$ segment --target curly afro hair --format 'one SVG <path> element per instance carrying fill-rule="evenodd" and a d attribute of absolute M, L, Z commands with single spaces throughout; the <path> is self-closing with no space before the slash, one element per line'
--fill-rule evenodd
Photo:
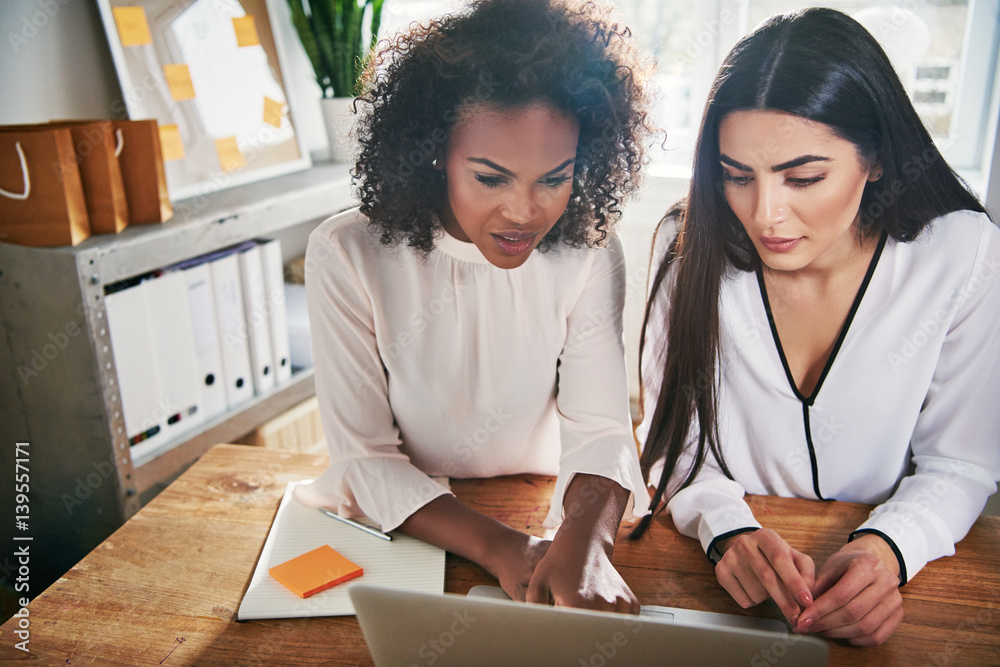
<path fill-rule="evenodd" d="M 600 245 L 621 216 L 619 204 L 636 189 L 650 127 L 647 118 L 649 65 L 630 41 L 630 30 L 615 19 L 612 8 L 570 0 L 478 0 L 464 13 L 443 16 L 425 26 L 415 25 L 390 42 L 381 41 L 379 52 L 364 71 L 363 92 L 354 105 L 361 115 L 356 131 L 360 150 L 353 174 L 359 189 L 361 210 L 384 245 L 405 244 L 429 253 L 441 225 L 436 214 L 447 196 L 444 172 L 431 165 L 442 154 L 451 130 L 463 113 L 483 104 L 504 111 L 543 101 L 576 118 L 580 129 L 571 196 L 564 214 L 538 246 L 544 252 L 559 240 L 573 247 Z"/>

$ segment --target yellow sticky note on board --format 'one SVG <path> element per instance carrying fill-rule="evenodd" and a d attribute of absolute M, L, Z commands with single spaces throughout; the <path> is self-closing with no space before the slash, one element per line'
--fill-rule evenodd
<path fill-rule="evenodd" d="M 195 93 L 189 70 L 188 65 L 184 64 L 169 64 L 163 66 L 163 72 L 172 96 L 175 101 L 178 101 L 195 98 Z"/>
<path fill-rule="evenodd" d="M 162 156 L 164 161 L 179 160 L 185 158 L 185 152 L 178 125 L 173 124 L 171 125 L 159 125 L 159 132 Z"/>
<path fill-rule="evenodd" d="M 232 171 L 246 165 L 245 159 L 239 148 L 235 137 L 228 137 L 214 141 L 220 164 L 225 171 Z"/>
<path fill-rule="evenodd" d="M 128 7 L 116 7 L 112 10 L 122 46 L 126 47 L 153 43 L 145 13 L 144 8 L 140 6 L 132 6 Z"/>
<path fill-rule="evenodd" d="M 338 584 L 363 575 L 363 568 L 346 559 L 327 544 L 318 548 L 269 569 L 269 574 L 301 598 L 305 598 Z"/>
<path fill-rule="evenodd" d="M 284 105 L 282 103 L 265 96 L 264 99 L 264 105 L 263 120 L 267 123 L 280 129 L 282 120 L 282 113 Z"/>
<path fill-rule="evenodd" d="M 233 25 L 239 47 L 258 46 L 260 42 L 253 15 L 232 18 Z"/>

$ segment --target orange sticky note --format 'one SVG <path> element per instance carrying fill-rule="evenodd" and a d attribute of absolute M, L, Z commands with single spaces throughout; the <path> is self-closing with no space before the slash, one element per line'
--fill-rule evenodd
<path fill-rule="evenodd" d="M 195 97 L 195 93 L 187 64 L 169 64 L 163 66 L 163 72 L 167 83 L 170 89 L 172 97 L 176 101 L 191 99 Z"/>
<path fill-rule="evenodd" d="M 159 132 L 162 156 L 164 161 L 177 160 L 185 159 L 185 150 L 177 124 L 171 125 L 159 125 Z"/>
<path fill-rule="evenodd" d="M 129 7 L 113 7 L 113 14 L 122 46 L 125 47 L 152 43 L 152 39 L 145 13 L 144 8 L 140 6 L 133 6 Z"/>
<path fill-rule="evenodd" d="M 239 47 L 255 46 L 260 45 L 259 38 L 255 24 L 255 18 L 251 15 L 240 17 L 236 17 L 232 18 L 233 25 Z"/>
<path fill-rule="evenodd" d="M 263 120 L 267 123 L 279 128 L 281 127 L 282 117 L 282 111 L 284 106 L 282 103 L 265 96 L 264 99 L 264 107 Z"/>
<path fill-rule="evenodd" d="M 246 165 L 244 157 L 238 146 L 237 140 L 234 136 L 215 140 L 215 146 L 221 167 L 226 171 L 232 171 Z"/>
<path fill-rule="evenodd" d="M 269 569 L 270 575 L 300 597 L 305 598 L 336 585 L 363 575 L 363 569 L 345 558 L 327 545 L 318 548 Z"/>

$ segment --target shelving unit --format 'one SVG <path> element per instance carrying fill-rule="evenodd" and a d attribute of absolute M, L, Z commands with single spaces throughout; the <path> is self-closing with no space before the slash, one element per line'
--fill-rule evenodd
<path fill-rule="evenodd" d="M 172 448 L 141 465 L 134 465 L 125 435 L 116 372 L 104 306 L 105 285 L 248 239 L 273 235 L 294 226 L 316 224 L 328 216 L 355 205 L 346 165 L 320 165 L 305 171 L 177 202 L 173 219 L 161 225 L 131 226 L 119 235 L 98 235 L 75 247 L 35 248 L 0 243 L 0 311 L 4 334 L 0 346 L 0 451 L 9 452 L 7 473 L 0 475 L 0 499 L 14 498 L 14 443 L 29 442 L 31 515 L 27 535 L 33 536 L 32 572 L 62 574 L 136 512 L 143 503 L 214 444 L 235 439 L 315 393 L 312 370 L 301 371 L 283 385 L 201 426 Z M 14 533 L 13 511 L 0 520 L 5 533 Z M 6 535 L 0 534 L 4 544 L 13 544 Z M 0 574 L 8 575 L 0 561 Z"/>

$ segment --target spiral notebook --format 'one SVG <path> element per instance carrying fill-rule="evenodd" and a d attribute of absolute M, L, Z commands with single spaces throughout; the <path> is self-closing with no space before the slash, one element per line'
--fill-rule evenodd
<path fill-rule="evenodd" d="M 391 532 L 392 541 L 383 540 L 331 518 L 316 509 L 305 506 L 294 498 L 293 489 L 298 484 L 312 480 L 288 483 L 247 590 L 237 613 L 238 620 L 348 615 L 356 613 L 347 591 L 357 583 L 439 594 L 444 591 L 445 551 L 398 532 Z M 364 569 L 364 575 L 302 599 L 268 574 L 271 568 L 325 544 Z"/>

